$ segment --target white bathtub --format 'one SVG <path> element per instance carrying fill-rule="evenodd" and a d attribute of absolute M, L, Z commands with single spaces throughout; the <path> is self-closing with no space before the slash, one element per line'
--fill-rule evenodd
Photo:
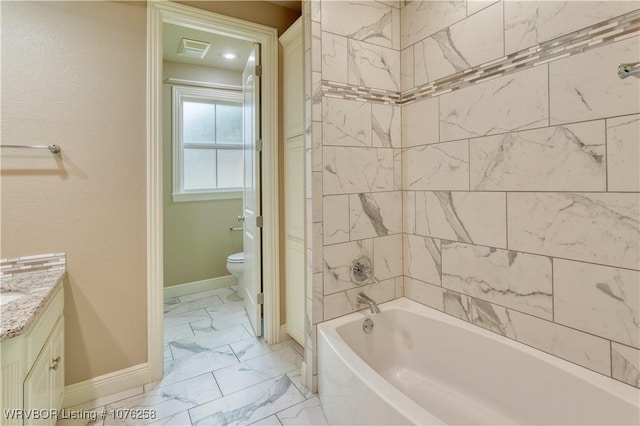
<path fill-rule="evenodd" d="M 395 425 L 400 424 L 460 424 L 585 425 L 640 424 L 640 391 L 568 362 L 477 327 L 407 299 L 403 298 L 380 305 L 381 314 L 372 316 L 367 312 L 358 312 L 320 324 L 318 328 L 318 379 L 320 401 L 329 424 Z M 362 325 L 365 318 L 372 318 L 375 326 L 370 334 L 363 333 Z"/>

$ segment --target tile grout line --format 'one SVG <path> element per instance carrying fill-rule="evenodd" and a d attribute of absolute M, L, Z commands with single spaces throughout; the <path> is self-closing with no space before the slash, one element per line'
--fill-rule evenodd
<path fill-rule="evenodd" d="M 639 114 L 637 113 L 631 113 L 629 114 L 622 114 L 610 116 L 606 116 L 597 118 L 577 121 L 572 121 L 564 123 L 520 129 L 515 129 L 508 131 L 483 135 L 473 136 L 447 140 L 440 140 L 434 143 L 426 143 L 418 145 L 396 148 L 404 151 L 416 148 L 422 148 L 431 145 L 436 145 L 455 142 L 461 142 L 466 140 L 473 141 L 479 139 L 483 139 L 498 136 L 502 136 L 511 135 L 515 133 L 523 133 L 556 128 L 603 121 L 616 118 L 631 117 Z M 369 149 L 391 149 L 386 147 L 373 147 L 375 148 L 359 145 L 342 145 L 332 144 L 322 146 L 333 148 L 346 148 Z M 583 191 L 554 191 L 557 192 L 585 192 Z M 631 192 L 629 191 L 621 191 L 624 192 Z"/>
<path fill-rule="evenodd" d="M 508 192 L 505 191 L 505 240 L 505 247 L 508 251 L 509 247 L 509 236 L 508 234 L 509 228 L 508 221 L 509 223 L 508 208 Z"/>
<path fill-rule="evenodd" d="M 610 339 L 609 341 L 609 352 L 610 370 L 610 377 L 614 378 L 613 377 L 613 343 Z"/>
<path fill-rule="evenodd" d="M 483 82 L 488 78 L 495 78 L 516 73 L 525 69 L 530 69 L 540 62 L 540 56 L 549 53 L 550 58 L 545 58 L 546 64 L 608 45 L 632 38 L 636 34 L 623 34 L 621 39 L 615 40 L 619 37 L 609 36 L 607 40 L 607 34 L 591 35 L 591 40 L 601 40 L 601 43 L 574 46 L 572 51 L 558 51 L 558 46 L 553 46 L 561 38 L 564 45 L 570 46 L 581 38 L 590 37 L 589 32 L 603 27 L 609 22 L 618 24 L 616 26 L 605 30 L 610 32 L 622 25 L 631 26 L 631 33 L 637 32 L 638 28 L 633 27 L 633 17 L 637 15 L 637 10 L 632 12 L 605 20 L 538 44 L 506 55 L 506 47 L 503 27 L 503 42 L 505 54 L 501 62 L 496 62 L 499 58 L 486 62 L 482 64 L 457 73 L 458 77 L 454 74 L 444 77 L 450 85 L 461 84 L 456 90 Z M 420 99 L 425 99 L 446 94 L 444 93 L 427 94 L 421 95 L 417 93 L 408 94 L 407 92 L 419 92 L 425 88 L 434 87 L 436 92 L 441 91 L 450 92 L 451 88 L 446 90 L 446 86 L 439 86 L 435 84 L 438 80 L 434 81 L 413 89 L 403 92 L 383 91 L 394 97 L 399 97 L 398 103 L 402 104 Z M 528 63 L 517 64 L 521 67 L 511 67 L 485 77 L 484 68 L 492 69 L 500 66 L 501 63 L 508 64 L 517 62 L 523 54 L 531 57 Z M 461 82 L 460 78 L 474 74 L 474 68 L 482 72 L 477 76 L 476 81 Z M 354 86 L 347 83 L 336 89 L 358 90 L 359 86 Z M 327 94 L 324 90 L 332 86 L 324 84 L 322 89 L 323 95 Z M 414 64 L 415 68 L 415 42 L 414 45 Z M 363 88 L 359 91 L 366 91 L 371 89 Z M 415 86 L 415 72 L 413 72 L 414 82 Z M 534 50 L 538 45 L 538 53 Z M 373 91 L 381 92 L 379 88 Z M 378 103 L 380 100 L 371 100 Z"/>
<path fill-rule="evenodd" d="M 545 350 L 516 339 L 497 332 L 491 329 L 485 328 L 473 322 L 468 323 L 508 339 L 542 352 L 565 361 L 603 376 L 613 378 L 606 374 L 595 370 L 573 361 L 559 356 Z M 611 345 L 613 342 L 608 339 L 586 332 L 566 326 L 561 324 L 553 323 L 554 324 L 564 327 L 599 338 L 609 341 Z M 487 303 L 509 310 L 518 312 L 518 313 L 530 316 L 533 315 L 528 314 L 490 302 Z M 410 299 L 420 304 L 429 308 L 436 309 L 415 299 Z M 636 389 L 638 388 L 620 380 L 614 379 Z M 454 318 L 458 318 L 453 315 L 444 311 L 441 311 L 437 310 Z M 545 319 L 533 316 L 534 318 L 546 321 Z M 476 306 L 472 305 L 472 309 Z M 426 283 L 426 284 L 433 285 L 433 284 Z"/>
<path fill-rule="evenodd" d="M 551 63 L 550 63 L 545 64 L 545 65 L 547 69 L 547 79 L 546 83 L 547 89 L 547 108 L 548 106 L 547 117 L 548 127 L 552 127 L 551 124 L 551 88 L 550 90 L 551 80 L 550 73 Z"/>
<path fill-rule="evenodd" d="M 501 35 L 502 35 L 503 47 L 503 56 L 506 56 L 506 7 L 505 0 L 500 0 L 502 3 L 502 12 L 503 16 L 502 23 L 503 25 Z"/>
<path fill-rule="evenodd" d="M 605 173 L 605 191 L 609 194 L 609 151 L 608 128 L 608 122 L 609 118 L 604 120 L 604 132 L 605 154 L 605 159 L 604 163 Z"/>
<path fill-rule="evenodd" d="M 637 348 L 628 344 L 612 340 L 608 337 L 600 336 L 591 332 L 568 325 L 537 316 L 533 314 L 521 311 L 512 307 L 509 307 L 499 303 L 474 296 L 441 286 L 434 284 L 409 276 L 407 277 L 420 283 L 435 287 L 440 288 L 463 295 L 467 296 L 475 300 L 486 302 L 492 305 L 528 316 L 536 320 L 544 321 L 551 324 L 600 339 L 625 346 L 633 349 L 640 350 L 640 348 Z M 537 349 L 544 352 L 542 349 Z"/>
<path fill-rule="evenodd" d="M 552 319 L 551 321 L 555 323 L 555 284 L 554 265 L 555 263 L 552 257 L 549 257 L 551 265 L 551 309 Z"/>

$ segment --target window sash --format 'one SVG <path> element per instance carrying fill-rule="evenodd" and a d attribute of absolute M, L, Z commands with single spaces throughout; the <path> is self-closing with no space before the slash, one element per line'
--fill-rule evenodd
<path fill-rule="evenodd" d="M 183 149 L 223 149 L 242 150 L 244 145 L 240 144 L 215 144 L 193 143 L 182 144 Z"/>
<path fill-rule="evenodd" d="M 172 112 L 173 120 L 173 197 L 174 201 L 187 201 L 203 199 L 230 198 L 237 198 L 242 196 L 242 183 L 237 187 L 185 189 L 184 184 L 185 171 L 184 164 L 184 156 L 185 150 L 240 150 L 244 148 L 242 143 L 228 143 L 210 142 L 196 143 L 192 142 L 188 143 L 183 143 L 183 121 L 184 117 L 183 102 L 199 102 L 220 105 L 227 105 L 242 106 L 242 92 L 226 90 L 173 86 L 172 90 L 173 98 L 173 108 Z M 218 156 L 216 151 L 216 185 L 219 185 L 218 172 Z M 196 198 L 189 199 L 188 195 L 197 195 Z"/>

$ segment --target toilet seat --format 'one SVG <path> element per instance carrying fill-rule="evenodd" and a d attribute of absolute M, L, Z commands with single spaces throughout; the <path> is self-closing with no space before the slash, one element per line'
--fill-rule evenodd
<path fill-rule="evenodd" d="M 227 258 L 227 262 L 230 263 L 244 263 L 244 252 L 238 252 L 240 253 L 235 253 L 228 256 Z"/>

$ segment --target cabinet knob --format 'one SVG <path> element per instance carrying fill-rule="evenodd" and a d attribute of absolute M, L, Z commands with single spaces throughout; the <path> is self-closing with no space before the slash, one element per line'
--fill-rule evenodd
<path fill-rule="evenodd" d="M 49 369 L 56 370 L 59 368 L 59 364 L 61 360 L 61 356 L 59 356 L 52 360 L 52 364 Z"/>

